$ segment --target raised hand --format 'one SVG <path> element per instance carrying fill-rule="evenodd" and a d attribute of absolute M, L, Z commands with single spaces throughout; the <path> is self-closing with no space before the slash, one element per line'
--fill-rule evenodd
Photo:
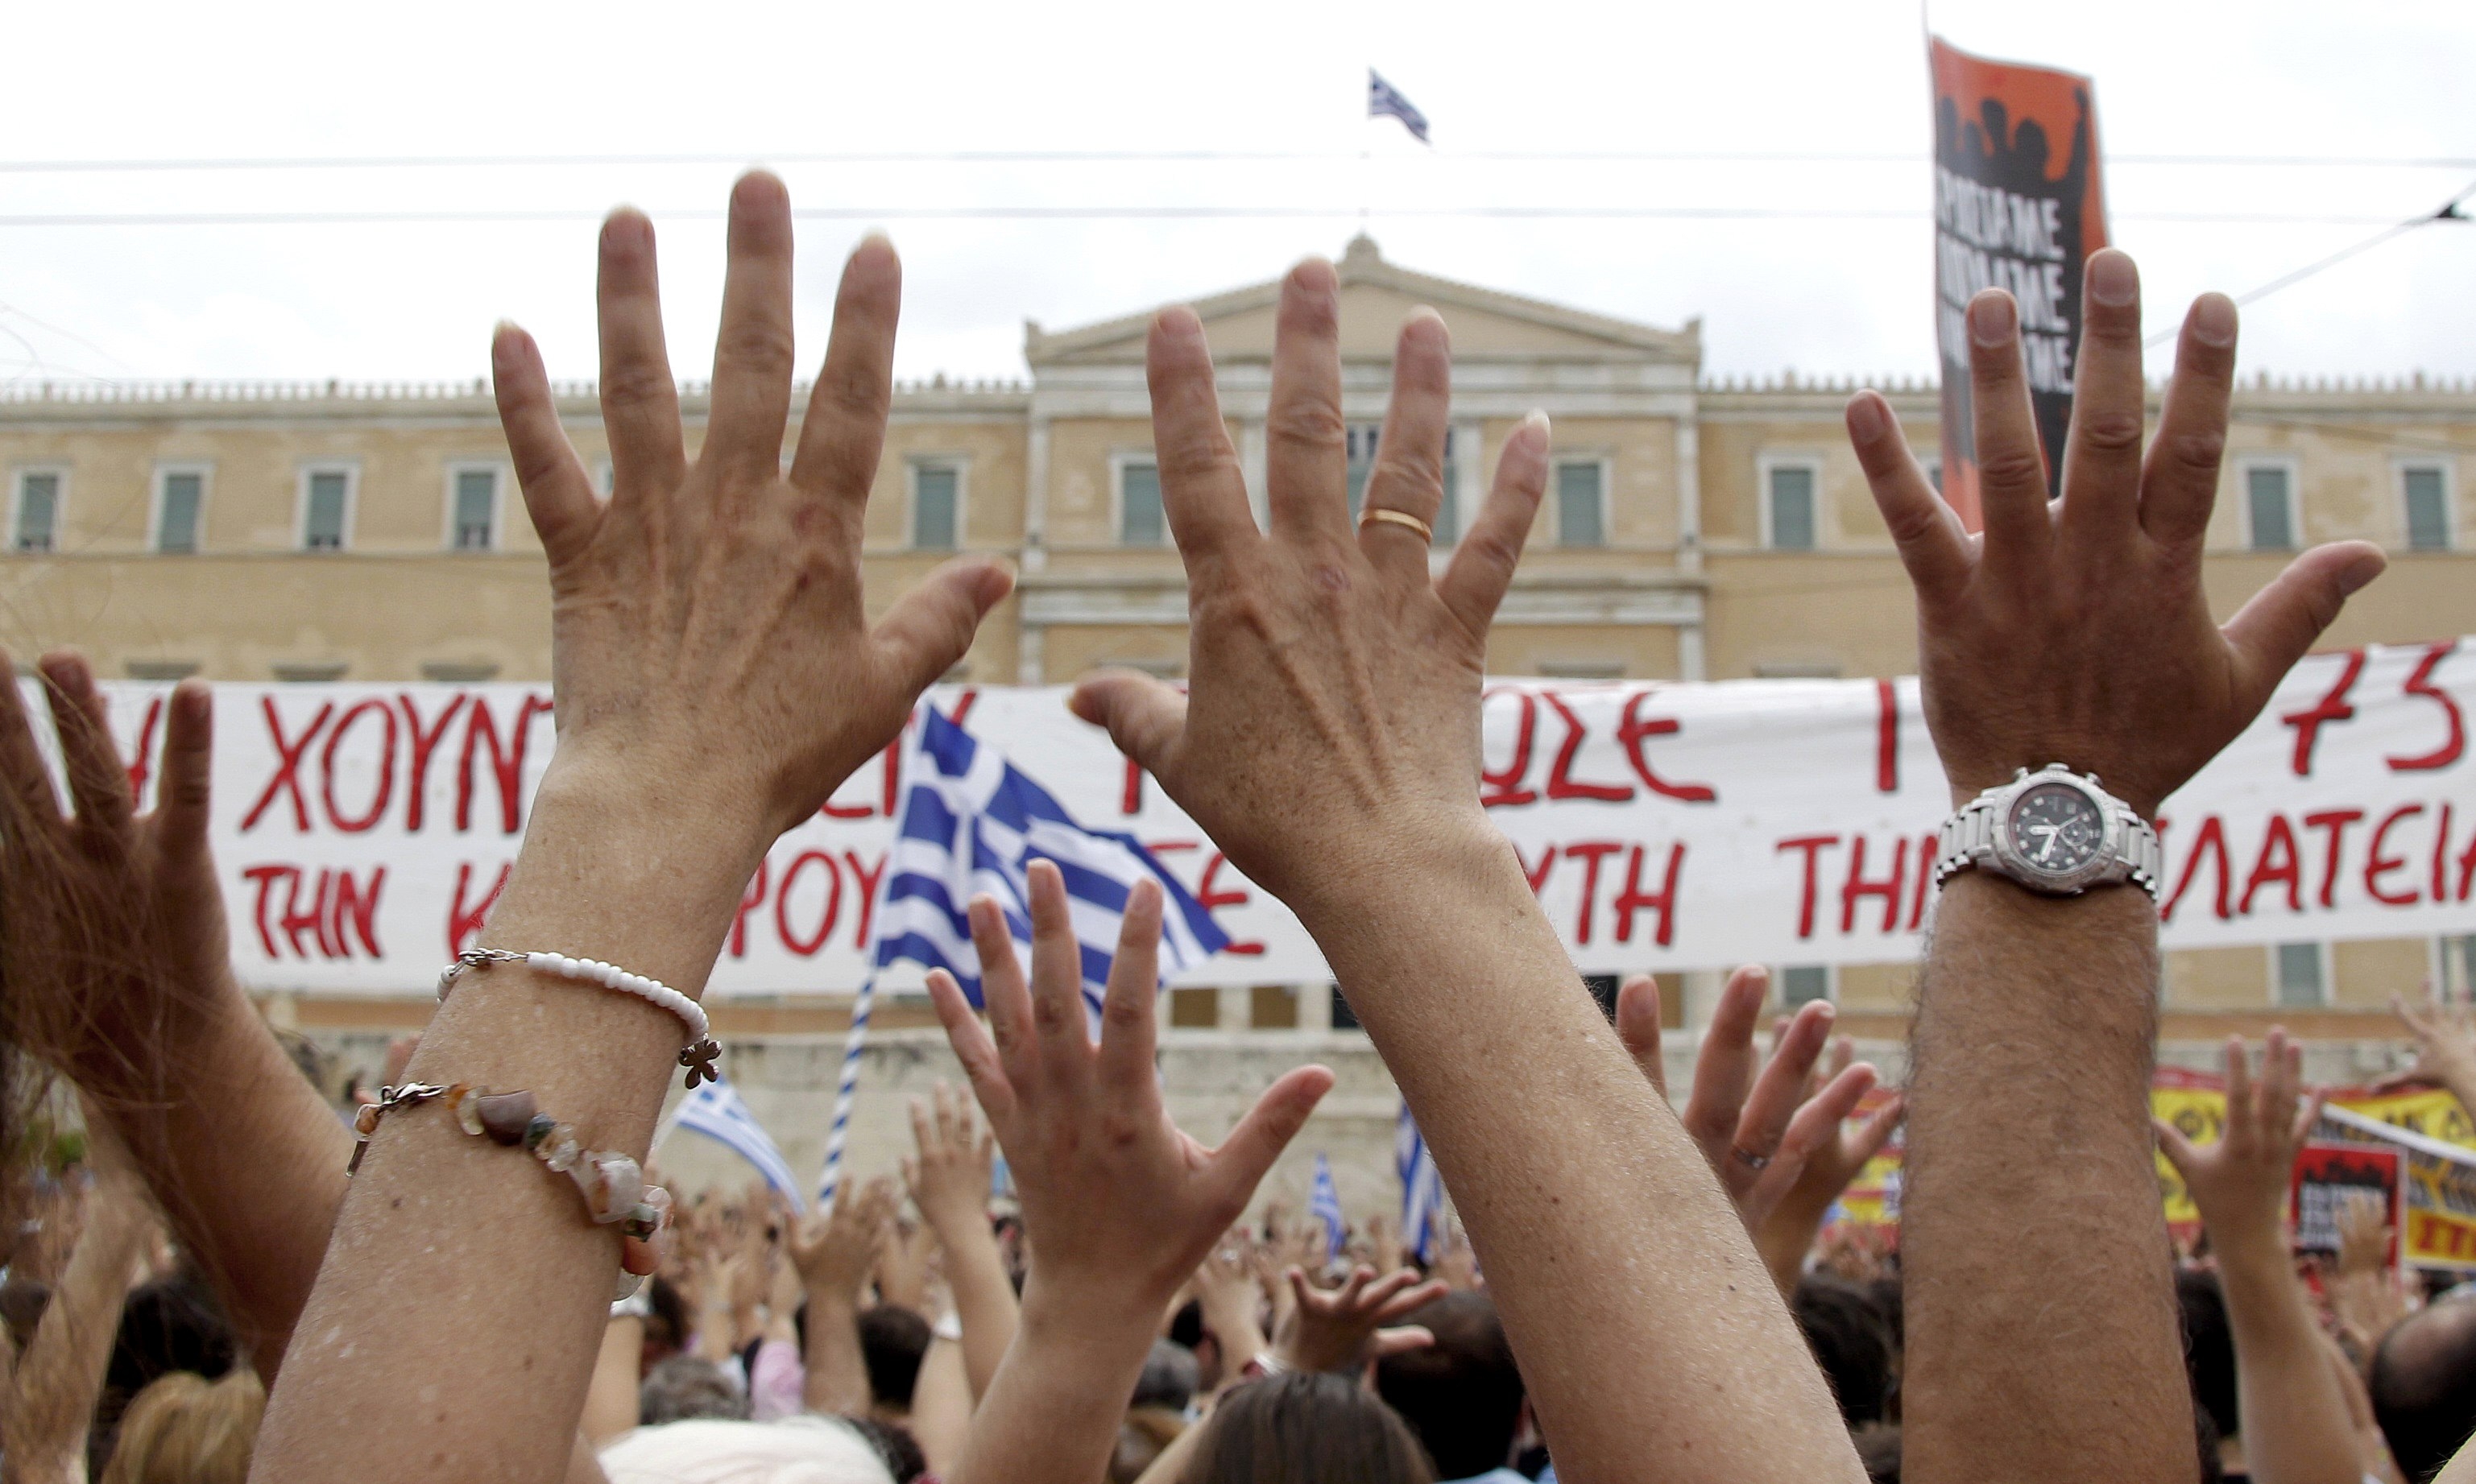
<path fill-rule="evenodd" d="M 995 1144 L 993 1134 L 978 1129 L 966 1097 L 940 1080 L 928 1102 L 914 1098 L 909 1108 L 917 1153 L 903 1160 L 904 1178 L 925 1220 L 941 1237 L 973 1224 L 986 1232 Z"/>
<path fill-rule="evenodd" d="M 2419 1011 L 2394 993 L 2390 1002 L 2393 1013 L 2414 1038 L 2416 1050 L 2410 1067 L 2376 1079 L 2375 1087 L 2386 1090 L 2414 1083 L 2438 1084 L 2455 1095 L 2472 1118 L 2476 1118 L 2476 1028 L 2465 1009 L 2430 1006 Z"/>
<path fill-rule="evenodd" d="M 968 916 L 984 976 L 985 1028 L 950 974 L 934 970 L 928 980 L 938 1015 L 1014 1175 L 1032 1255 L 1023 1294 L 1023 1328 L 992 1383 L 953 1479 L 1087 1480 L 1102 1473 L 1126 1401 L 1167 1301 L 1243 1211 L 1261 1178 L 1333 1081 L 1325 1068 L 1300 1067 L 1274 1082 L 1216 1150 L 1178 1130 L 1164 1108 L 1153 1063 L 1162 894 L 1151 880 L 1129 892 L 1103 1003 L 1100 1045 L 1090 1043 L 1082 1006 L 1080 954 L 1061 875 L 1045 859 L 1028 868 L 1031 977 L 1027 980 L 996 901 L 974 899 Z"/>
<path fill-rule="evenodd" d="M 1730 1197 L 1749 1233 L 1758 1237 L 1774 1209 L 1803 1181 L 1810 1165 L 1822 1159 L 1817 1188 L 1838 1173 L 1834 1198 L 1889 1134 L 1892 1124 L 1878 1115 L 1860 1135 L 1844 1134 L 1844 1125 L 1879 1077 L 1871 1063 L 1844 1064 L 1826 1079 L 1816 1077 L 1817 1065 L 1830 1043 L 1835 1010 L 1827 1002 L 1811 1002 L 1786 1022 L 1767 1061 L 1757 1054 L 1753 1040 L 1768 990 L 1768 970 L 1749 965 L 1734 971 L 1724 985 L 1696 1060 L 1694 1081 L 1681 1119 Z M 1616 1016 L 1619 1034 L 1646 1076 L 1666 1097 L 1658 986 L 1650 976 L 1634 976 L 1620 987 Z M 1846 1158 L 1870 1138 L 1873 1145 L 1850 1167 Z"/>
<path fill-rule="evenodd" d="M 884 1235 L 894 1216 L 894 1190 L 891 1180 L 879 1175 L 868 1181 L 855 1200 L 838 1201 L 830 1212 L 807 1219 L 788 1239 L 789 1256 L 812 1300 L 828 1297 L 855 1307 L 871 1276 Z"/>
<path fill-rule="evenodd" d="M 1434 1337 L 1426 1328 L 1398 1323 L 1452 1291 L 1443 1280 L 1423 1280 L 1415 1270 L 1403 1268 L 1379 1277 L 1372 1267 L 1361 1265 L 1335 1290 L 1314 1288 L 1302 1271 L 1293 1266 L 1283 1274 L 1295 1301 L 1275 1344 L 1275 1356 L 1295 1371 L 1355 1371 L 1374 1359 L 1432 1345 Z"/>
<path fill-rule="evenodd" d="M 2320 1111 L 2319 1094 L 2306 1095 L 2301 1084 L 2301 1049 L 2281 1026 L 2271 1028 L 2258 1079 L 2253 1076 L 2242 1039 L 2231 1036 L 2226 1049 L 2226 1116 L 2222 1139 L 2209 1146 L 2196 1146 L 2167 1121 L 2154 1120 L 2161 1150 L 2184 1179 L 2216 1248 L 2239 1236 L 2279 1233 L 2296 1157 Z"/>
<path fill-rule="evenodd" d="M 2200 578 L 2202 550 L 2224 447 L 2238 328 L 2236 307 L 2222 294 L 2202 295 L 2185 319 L 2176 365 L 2145 460 L 2137 271 L 2129 256 L 2108 249 L 2087 265 L 2089 326 L 2075 372 L 2073 422 L 2059 492 L 2048 488 L 2027 392 L 2015 303 L 1999 290 L 1981 292 L 1968 308 L 1985 532 L 1969 535 L 1915 461 L 1888 401 L 1870 390 L 1851 399 L 1845 421 L 1854 446 L 1918 594 L 1924 709 L 1957 801 L 2056 760 L 2091 773 L 2145 817 L 2241 730 L 2352 595 L 2384 569 L 2381 550 L 2362 540 L 2320 546 L 2302 554 L 2222 628 L 2214 620 Z"/>

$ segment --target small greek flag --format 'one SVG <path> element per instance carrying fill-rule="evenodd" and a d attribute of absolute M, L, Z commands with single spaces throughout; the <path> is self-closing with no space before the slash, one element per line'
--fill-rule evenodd
<path fill-rule="evenodd" d="M 1399 120 L 1413 137 L 1424 143 L 1430 143 L 1426 117 L 1399 91 L 1371 67 L 1369 71 L 1368 117 L 1391 116 Z"/>
<path fill-rule="evenodd" d="M 1325 1261 L 1329 1263 L 1341 1255 L 1346 1245 L 1347 1222 L 1326 1154 L 1319 1152 L 1315 1159 L 1313 1182 L 1309 1201 L 1309 1214 L 1322 1222 L 1325 1231 Z"/>
<path fill-rule="evenodd" d="M 756 1169 L 768 1185 L 797 1203 L 805 1194 L 777 1145 L 754 1115 L 730 1082 L 718 1078 L 706 1081 L 689 1094 L 672 1116 L 672 1125 L 704 1134 L 732 1150 Z"/>
<path fill-rule="evenodd" d="M 952 972 L 974 1006 L 982 1004 L 981 968 L 964 908 L 974 894 L 995 897 L 1020 951 L 1030 944 L 1027 868 L 1035 859 L 1052 861 L 1062 874 L 1080 948 L 1083 994 L 1096 1016 L 1103 995 L 1129 891 L 1146 875 L 1159 882 L 1167 901 L 1158 969 L 1163 979 L 1205 961 L 1229 942 L 1206 910 L 1132 835 L 1089 829 L 1076 823 L 1048 792 L 932 707 L 923 707 L 917 736 L 903 761 L 906 791 L 877 927 L 876 967 L 905 960 Z"/>
<path fill-rule="evenodd" d="M 1440 1174 L 1405 1101 L 1397 1115 L 1396 1166 L 1402 1184 L 1400 1229 L 1404 1246 L 1422 1262 L 1432 1260 L 1439 1236 L 1445 1193 Z"/>

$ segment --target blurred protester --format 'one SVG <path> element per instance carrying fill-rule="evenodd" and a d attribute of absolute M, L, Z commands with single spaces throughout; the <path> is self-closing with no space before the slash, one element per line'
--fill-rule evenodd
<path fill-rule="evenodd" d="M 142 1390 L 121 1417 L 110 1463 L 101 1475 L 101 1484 L 245 1484 L 265 1399 L 265 1390 L 253 1370 L 237 1366 L 214 1381 L 186 1370 L 166 1373 Z"/>
<path fill-rule="evenodd" d="M 1455 1292 L 1410 1313 L 1406 1319 L 1428 1336 L 1428 1345 L 1399 1349 L 1375 1361 L 1375 1393 L 1408 1424 L 1442 1479 L 1508 1484 L 1520 1477 L 1510 1467 L 1526 1417 L 1526 1389 L 1492 1298 L 1480 1292 Z"/>

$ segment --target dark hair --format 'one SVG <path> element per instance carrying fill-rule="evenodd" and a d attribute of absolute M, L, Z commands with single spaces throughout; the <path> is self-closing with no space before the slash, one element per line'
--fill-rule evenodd
<path fill-rule="evenodd" d="M 2236 1361 L 2224 1299 L 2217 1276 L 2212 1272 L 2187 1269 L 2178 1272 L 2174 1282 L 2181 1314 L 2187 1373 L 2194 1401 L 2203 1410 L 2221 1438 L 2236 1436 L 2239 1430 Z"/>
<path fill-rule="evenodd" d="M 925 1455 L 914 1436 L 907 1428 L 867 1417 L 844 1417 L 839 1420 L 846 1423 L 868 1444 L 886 1467 L 897 1484 L 910 1484 L 928 1472 Z"/>
<path fill-rule="evenodd" d="M 2438 1473 L 2476 1429 L 2476 1299 L 2453 1295 L 2403 1320 L 2384 1336 L 2375 1351 L 2368 1379 L 2371 1404 L 2396 1464 L 2411 1484 L 2422 1484 Z"/>
<path fill-rule="evenodd" d="M 1505 1465 L 1520 1425 L 1524 1386 L 1492 1299 L 1481 1291 L 1448 1295 L 1404 1318 L 1402 1323 L 1426 1327 L 1436 1338 L 1432 1346 L 1385 1357 L 1376 1365 L 1376 1391 L 1414 1430 L 1444 1479 L 1467 1479 Z"/>
<path fill-rule="evenodd" d="M 860 1346 L 873 1398 L 879 1404 L 908 1409 L 912 1402 L 918 1373 L 932 1337 L 931 1325 L 921 1316 L 910 1309 L 880 1303 L 860 1313 L 856 1318 Z"/>
<path fill-rule="evenodd" d="M 654 1427 L 673 1422 L 709 1419 L 746 1421 L 750 1416 L 750 1398 L 715 1362 L 690 1355 L 676 1355 L 657 1364 L 645 1375 L 639 1390 L 640 1424 Z"/>
<path fill-rule="evenodd" d="M 5 1323 L 15 1353 L 21 1356 L 31 1342 L 51 1297 L 51 1288 L 43 1282 L 12 1273 L 0 1287 L 0 1323 Z"/>
<path fill-rule="evenodd" d="M 1166 1332 L 1167 1339 L 1191 1351 L 1198 1348 L 1204 1337 L 1201 1301 L 1189 1298 L 1175 1314 Z"/>
<path fill-rule="evenodd" d="M 1250 1382 L 1226 1394 L 1204 1427 L 1181 1484 L 1435 1484 L 1437 1471 L 1403 1420 L 1348 1377 L 1325 1373 L 1288 1373 Z"/>
<path fill-rule="evenodd" d="M 195 1274 L 184 1273 L 143 1284 L 126 1298 L 89 1439 L 90 1475 L 99 1477 L 111 1452 L 121 1417 L 138 1394 L 166 1373 L 191 1372 L 210 1381 L 219 1379 L 235 1366 L 238 1348 L 234 1331 L 210 1291 Z"/>
<path fill-rule="evenodd" d="M 1902 1434 L 1898 1423 L 1873 1423 L 1852 1430 L 1852 1441 L 1869 1484 L 1900 1484 Z"/>
<path fill-rule="evenodd" d="M 1820 1274 L 1804 1276 L 1792 1294 L 1790 1309 L 1836 1399 L 1845 1422 L 1851 1427 L 1887 1421 L 1895 1385 L 1894 1350 L 1891 1327 L 1869 1291 L 1844 1279 Z"/>
<path fill-rule="evenodd" d="M 648 1302 L 653 1312 L 644 1322 L 648 1338 L 656 1338 L 658 1329 L 657 1343 L 666 1350 L 675 1352 L 684 1347 L 689 1332 L 689 1319 L 685 1300 L 678 1287 L 657 1273 L 647 1285 Z"/>
<path fill-rule="evenodd" d="M 1155 1341 L 1147 1356 L 1128 1404 L 1130 1410 L 1152 1406 L 1182 1413 L 1190 1403 L 1199 1384 L 1199 1364 L 1193 1352 L 1185 1347 L 1165 1339 Z"/>

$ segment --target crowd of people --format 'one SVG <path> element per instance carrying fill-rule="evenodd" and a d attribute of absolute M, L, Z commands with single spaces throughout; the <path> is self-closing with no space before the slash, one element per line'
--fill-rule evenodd
<path fill-rule="evenodd" d="M 1094 1036 L 1072 914 L 1057 867 L 1034 863 L 1026 900 L 959 903 L 983 973 L 978 1005 L 941 970 L 929 990 L 968 1085 L 914 1108 L 914 1154 L 809 1213 L 755 1189 L 674 1199 L 643 1166 L 669 1074 L 710 1063 L 697 996 L 761 852 L 890 739 L 1009 585 L 994 562 L 958 558 L 870 619 L 855 572 L 888 408 L 900 267 L 879 238 L 846 262 L 829 343 L 790 458 L 792 225 L 780 183 L 756 173 L 734 187 L 710 413 L 691 458 L 664 346 L 650 223 L 614 212 L 600 239 L 601 399 L 615 477 L 602 496 L 566 440 L 532 340 L 503 325 L 493 361 L 507 440 L 551 570 L 557 735 L 509 882 L 419 1043 L 373 1099 L 339 1110 L 298 1069 L 234 977 L 207 828 L 211 693 L 185 682 L 169 704 L 154 808 L 140 814 L 90 671 L 69 654 L 42 661 L 68 807 L 12 688 L 0 689 L 0 1032 L 11 1051 L 1 1480 L 519 1480 L 1235 1484 L 1632 1479 L 2476 1481 L 2476 1299 L 2393 1277 L 2382 1212 L 2351 1208 L 2336 1260 L 2299 1268 L 2282 1220 L 2290 1169 L 2317 1107 L 2288 1036 L 2228 1047 L 2225 1135 L 2202 1147 L 2150 1119 L 2158 915 L 2137 881 L 2058 896 L 1964 869 L 1940 892 L 1903 1086 L 1888 1097 L 1815 1003 L 1762 1036 L 1766 976 L 1730 977 L 1680 1097 L 1665 1086 L 1657 985 L 1639 977 L 1601 1014 L 1477 800 L 1479 700 L 1489 627 L 1544 494 L 1549 430 L 1535 413 L 1505 440 L 1490 495 L 1438 573 L 1423 533 L 1441 505 L 1450 364 L 1443 321 L 1423 309 L 1401 326 L 1379 460 L 1349 515 L 1333 269 L 1310 260 L 1282 284 L 1258 527 L 1193 313 L 1160 313 L 1147 354 L 1163 493 L 1193 606 L 1186 685 L 1104 673 L 1072 700 L 1312 932 L 1433 1149 L 1458 1219 L 1424 1263 L 1380 1218 L 1344 1236 L 1258 1198 L 1264 1175 L 1333 1081 L 1321 1067 L 1288 1073 L 1211 1149 L 1166 1117 L 1154 1062 L 1160 891 L 1129 891 Z M 2112 250 L 2089 260 L 2073 430 L 2051 493 L 2022 379 L 2017 310 L 1995 290 L 1968 309 L 1983 535 L 1963 530 L 1872 392 L 1849 404 L 1850 439 L 1917 589 L 1926 713 L 1958 807 L 2024 770 L 2067 763 L 2146 818 L 2244 726 L 2382 558 L 2360 542 L 2308 551 L 2221 628 L 2200 581 L 2234 367 L 2235 308 L 2211 294 L 2189 310 L 2154 435 L 2146 439 L 2137 273 Z M 1897 1242 L 1822 1239 L 1827 1214 L 1866 1161 L 1904 1125 L 1906 1182 Z M 2422 1075 L 2476 1108 L 2476 1033 L 2403 1007 Z M 2152 1167 L 2163 1149 L 2206 1226 L 2191 1251 L 2170 1244 Z M 1014 1199 L 990 1200 L 1002 1150 Z"/>

